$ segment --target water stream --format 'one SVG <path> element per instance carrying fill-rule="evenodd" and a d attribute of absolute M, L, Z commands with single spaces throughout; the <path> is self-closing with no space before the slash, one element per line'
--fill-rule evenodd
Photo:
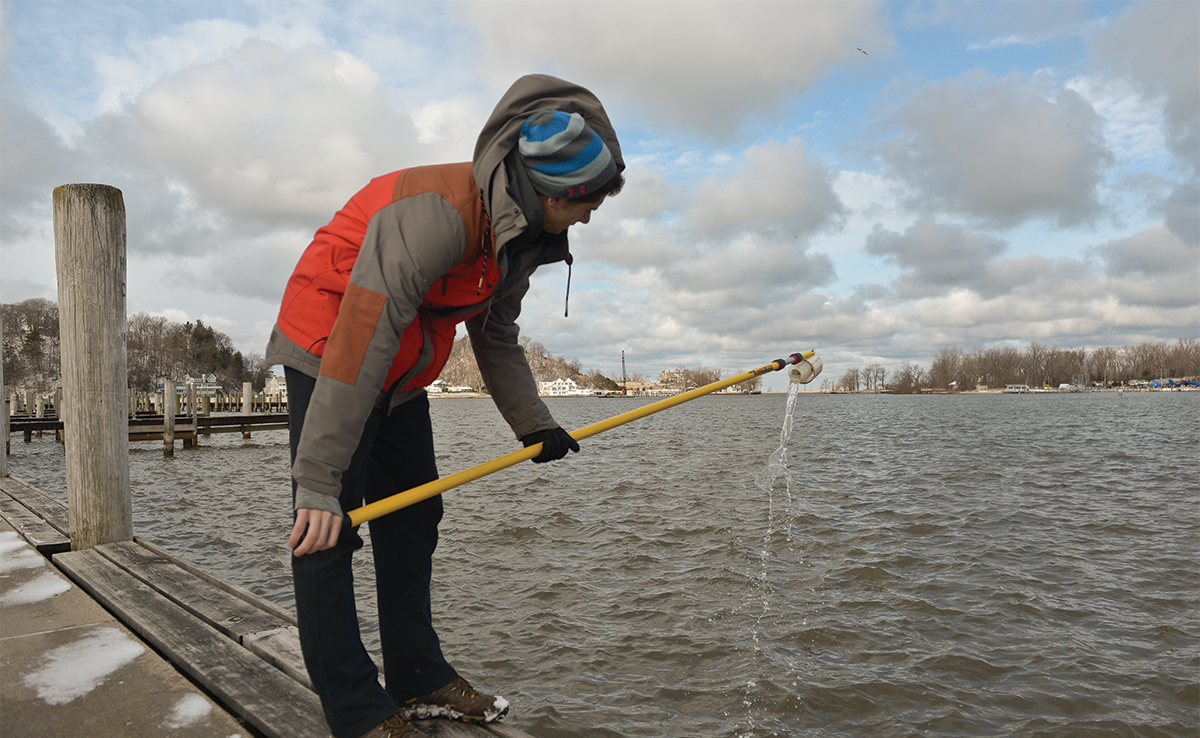
<path fill-rule="evenodd" d="M 769 456 L 765 469 L 756 475 L 755 481 L 757 488 L 767 496 L 767 522 L 762 539 L 759 557 L 759 568 L 751 583 L 752 591 L 759 599 L 759 607 L 753 618 L 753 627 L 750 635 L 754 650 L 754 664 L 765 668 L 767 664 L 762 657 L 763 622 L 770 617 L 774 585 L 770 579 L 770 563 L 776 523 L 775 500 L 775 489 L 781 486 L 786 495 L 788 511 L 792 506 L 792 479 L 787 463 L 788 448 L 794 425 L 794 409 L 801 386 L 800 382 L 792 382 L 789 387 L 778 448 Z M 756 672 L 746 683 L 743 704 L 747 711 L 748 727 L 738 738 L 752 738 L 756 729 L 754 695 L 757 687 Z M 791 543 L 791 534 L 785 530 L 787 543 Z"/>

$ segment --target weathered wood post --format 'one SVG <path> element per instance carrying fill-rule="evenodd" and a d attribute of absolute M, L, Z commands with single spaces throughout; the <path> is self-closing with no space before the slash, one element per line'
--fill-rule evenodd
<path fill-rule="evenodd" d="M 195 383 L 189 383 L 188 388 L 188 411 L 193 431 L 193 439 L 185 439 L 184 444 L 184 448 L 199 446 L 199 437 L 197 391 Z"/>
<path fill-rule="evenodd" d="M 122 194 L 116 187 L 94 184 L 73 184 L 56 187 L 53 193 L 53 215 L 60 325 L 63 406 L 70 533 L 73 551 L 111 542 L 132 540 L 132 531 L 127 404 L 126 299 L 126 220 Z"/>
<path fill-rule="evenodd" d="M 20 393 L 22 399 L 20 405 L 23 416 L 28 420 L 31 416 L 29 401 L 28 390 L 25 390 Z M 28 429 L 24 431 L 24 438 L 25 442 L 32 442 L 33 432 Z"/>
<path fill-rule="evenodd" d="M 57 420 L 62 421 L 63 417 L 62 389 L 61 386 L 56 389 L 54 397 L 54 405 Z M 62 444 L 65 442 L 64 430 L 58 429 L 55 433 L 55 438 L 57 443 Z"/>
<path fill-rule="evenodd" d="M 9 413 L 8 404 L 4 396 L 3 367 L 3 361 L 0 361 L 0 402 L 3 406 L 2 413 L 2 425 L 0 425 L 0 430 L 2 430 L 4 442 L 3 447 L 0 451 L 0 478 L 8 477 L 7 462 L 9 450 Z M 0 345 L 3 344 L 2 320 L 0 320 Z"/>
<path fill-rule="evenodd" d="M 252 384 L 244 381 L 242 393 L 242 416 L 249 416 L 252 411 Z M 248 429 L 243 431 L 242 435 L 243 439 L 251 439 L 251 434 Z"/>
<path fill-rule="evenodd" d="M 163 406 L 163 452 L 165 457 L 170 457 L 174 455 L 176 397 L 175 384 L 174 380 L 166 379 L 164 383 Z"/>

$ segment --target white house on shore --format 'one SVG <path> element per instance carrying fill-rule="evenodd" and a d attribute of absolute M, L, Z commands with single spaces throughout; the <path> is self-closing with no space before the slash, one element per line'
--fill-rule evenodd
<path fill-rule="evenodd" d="M 176 393 L 186 395 L 191 387 L 195 387 L 196 395 L 208 395 L 215 394 L 224 390 L 214 374 L 194 373 L 187 373 L 183 382 L 176 382 Z M 167 378 L 159 378 L 157 384 L 158 391 L 163 392 Z"/>
<path fill-rule="evenodd" d="M 429 385 L 424 388 L 429 393 L 452 393 L 475 392 L 474 387 L 464 386 L 452 386 L 447 384 L 444 380 L 436 379 Z"/>
<path fill-rule="evenodd" d="M 287 386 L 285 377 L 279 377 L 273 376 L 266 379 L 264 391 L 267 396 L 272 397 L 278 395 L 283 401 L 288 398 Z"/>
<path fill-rule="evenodd" d="M 593 392 L 581 388 L 574 380 L 567 378 L 561 378 L 548 382 L 538 382 L 538 391 L 540 396 L 590 396 Z"/>

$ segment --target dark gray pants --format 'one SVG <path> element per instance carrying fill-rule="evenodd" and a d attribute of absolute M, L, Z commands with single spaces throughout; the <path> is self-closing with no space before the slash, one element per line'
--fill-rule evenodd
<path fill-rule="evenodd" d="M 378 672 L 360 639 L 351 565 L 353 553 L 364 545 L 355 528 L 343 527 L 335 548 L 292 559 L 294 584 L 302 650 L 308 670 L 333 735 L 339 738 L 356 738 L 395 713 L 398 702 L 436 690 L 453 680 L 457 674 L 445 659 L 432 624 L 430 590 L 432 563 L 443 507 L 440 495 L 372 521 L 370 525 L 386 691 L 378 682 Z M 376 408 L 367 419 L 362 439 L 344 476 L 340 505 L 345 512 L 437 478 L 428 398 L 422 395 L 395 408 L 390 414 Z M 286 368 L 289 398 L 290 433 L 293 462 L 315 380 L 300 372 Z"/>

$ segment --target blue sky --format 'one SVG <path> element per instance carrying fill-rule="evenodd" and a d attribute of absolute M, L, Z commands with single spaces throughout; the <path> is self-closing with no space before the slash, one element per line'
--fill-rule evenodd
<path fill-rule="evenodd" d="M 127 208 L 130 264 L 128 310 L 210 323 L 245 351 L 262 353 L 288 273 L 311 236 L 370 177 L 407 166 L 469 159 L 479 127 L 503 90 L 524 72 L 550 72 L 592 88 L 609 109 L 629 165 L 627 189 L 570 234 L 575 255 L 569 318 L 562 315 L 565 267 L 538 271 L 520 323 L 553 353 L 614 374 L 624 350 L 629 370 L 655 379 L 661 369 L 701 365 L 739 372 L 796 350 L 816 348 L 833 379 L 850 367 L 927 363 L 937 349 L 1037 342 L 1068 349 L 1200 337 L 1200 4 L 1193 2 L 603 2 L 74 2 L 3 0 L 0 117 L 0 301 L 56 297 L 50 200 L 55 185 L 97 181 L 121 188 Z"/>

